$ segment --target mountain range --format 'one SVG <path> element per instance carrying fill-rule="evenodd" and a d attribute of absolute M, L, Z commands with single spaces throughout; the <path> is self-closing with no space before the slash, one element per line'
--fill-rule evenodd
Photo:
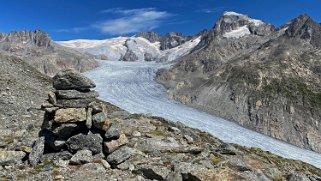
<path fill-rule="evenodd" d="M 72 68 L 84 73 L 97 67 L 99 61 L 112 61 L 117 69 L 118 61 L 137 62 L 137 72 L 145 76 L 139 67 L 154 61 L 150 65 L 164 68 L 157 70 L 155 80 L 165 86 L 170 97 L 187 105 L 234 122 L 253 130 L 303 148 L 321 153 L 321 83 L 321 25 L 304 14 L 278 27 L 242 14 L 226 11 L 210 30 L 204 30 L 193 36 L 188 36 L 175 32 L 159 35 L 154 32 L 142 32 L 130 37 L 119 37 L 102 40 L 87 40 L 53 41 L 47 33 L 40 30 L 30 31 L 17 31 L 6 34 L 0 33 L 0 81 L 1 85 L 0 90 L 0 173 L 1 179 L 42 180 L 46 174 L 50 179 L 70 178 L 79 179 L 96 178 L 100 180 L 109 177 L 121 180 L 132 178 L 136 180 L 282 180 L 320 180 L 321 175 L 318 163 L 314 167 L 299 161 L 285 159 L 255 148 L 248 148 L 224 142 L 204 132 L 186 126 L 179 122 L 173 123 L 159 117 L 130 113 L 108 103 L 94 99 L 101 107 L 90 104 L 93 108 L 80 104 L 83 96 L 99 96 L 97 92 L 83 88 L 72 90 L 54 90 L 51 77 L 61 70 Z M 82 109 L 84 121 L 80 123 L 54 123 L 57 110 L 66 111 L 64 106 L 56 108 L 58 100 L 76 104 L 71 106 L 73 111 Z M 74 140 L 75 146 L 92 145 L 105 146 L 100 150 L 102 154 L 93 154 L 84 148 L 72 154 L 65 144 L 72 139 L 65 140 L 62 136 L 79 127 L 86 130 L 77 130 L 84 139 Z M 73 76 L 60 74 L 62 80 L 73 79 L 77 83 L 90 80 L 77 74 Z M 53 138 L 47 136 L 41 143 L 42 130 L 50 128 L 59 130 Z M 136 90 L 146 89 L 150 98 L 150 103 L 144 106 L 153 104 L 153 92 L 148 89 L 148 81 L 141 89 L 128 89 L 127 91 L 136 91 L 136 98 L 140 99 Z M 105 130 L 97 130 L 96 118 L 109 128 Z M 28 165 L 33 156 L 42 163 L 34 167 Z M 136 87 L 141 85 L 133 79 L 125 79 Z M 95 77 L 103 81 L 103 73 Z M 130 68 L 124 66 L 124 71 L 133 72 Z M 150 75 L 153 70 L 149 67 L 145 67 Z M 158 83 L 153 89 L 163 89 Z M 125 96 L 124 104 L 132 99 Z M 62 146 L 54 151 L 45 144 L 52 148 Z M 100 111 L 107 115 L 99 117 Z M 64 118 L 74 115 L 67 113 Z M 69 166 L 73 162 L 79 166 Z M 116 80 L 119 74 L 115 73 Z M 101 63 L 106 66 L 113 65 Z M 91 123 L 87 125 L 89 118 Z"/>
<path fill-rule="evenodd" d="M 169 95 L 174 99 L 216 115 L 235 121 L 244 126 L 265 134 L 317 152 L 321 152 L 321 135 L 320 122 L 321 94 L 320 89 L 321 41 L 321 25 L 306 15 L 301 15 L 278 28 L 258 20 L 254 20 L 245 15 L 227 12 L 217 22 L 192 53 L 184 57 L 170 69 L 159 72 L 158 81 L 164 84 L 169 90 Z"/>

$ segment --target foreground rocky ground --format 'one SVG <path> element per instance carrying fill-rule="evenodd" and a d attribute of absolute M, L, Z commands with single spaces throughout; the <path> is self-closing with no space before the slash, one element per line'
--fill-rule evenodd
<path fill-rule="evenodd" d="M 113 105 L 96 100 L 90 103 L 82 104 L 86 99 L 98 96 L 87 89 L 95 86 L 88 79 L 78 77 L 77 80 L 82 80 L 82 86 L 74 86 L 67 83 L 74 79 L 69 76 L 74 73 L 67 73 L 54 77 L 54 87 L 58 89 L 63 88 L 68 90 L 58 90 L 49 93 L 48 102 L 42 105 L 44 111 L 39 111 L 46 116 L 39 119 L 37 125 L 43 125 L 33 128 L 40 133 L 38 138 L 34 137 L 35 142 L 32 147 L 29 143 L 16 141 L 22 145 L 18 149 L 6 146 L 0 151 L 0 180 L 7 180 L 171 180 L 258 180 L 321 180 L 321 170 L 302 162 L 282 158 L 261 150 L 252 148 L 247 148 L 231 144 L 226 144 L 206 133 L 186 126 L 180 123 L 171 123 L 161 118 L 144 115 L 131 114 Z M 49 133 L 55 134 L 52 142 L 47 138 Z M 84 114 L 76 112 L 86 110 Z M 72 104 L 76 102 L 81 102 L 81 104 Z M 75 127 L 82 128 L 76 131 Z M 71 110 L 75 112 L 69 114 Z M 47 134 L 42 133 L 46 130 Z"/>

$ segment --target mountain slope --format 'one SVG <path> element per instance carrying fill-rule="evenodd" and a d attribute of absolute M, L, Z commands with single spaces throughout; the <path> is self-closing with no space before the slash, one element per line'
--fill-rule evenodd
<path fill-rule="evenodd" d="M 170 96 L 184 103 L 237 122 L 244 126 L 265 134 L 317 152 L 321 152 L 321 131 L 319 121 L 321 117 L 320 111 L 321 107 L 320 76 L 321 51 L 319 47 L 320 25 L 304 14 L 278 29 L 264 23 L 236 13 L 225 13 L 208 35 L 199 44 L 204 46 L 198 51 L 187 56 L 168 71 L 159 74 L 158 80 L 169 88 Z"/>
<path fill-rule="evenodd" d="M 47 92 L 52 89 L 50 78 L 42 74 L 22 60 L 15 57 L 12 57 L 0 55 L 0 123 L 0 150 L 19 150 L 23 149 L 23 146 L 31 147 L 35 138 L 37 138 L 40 127 L 44 118 L 44 112 L 39 110 L 41 104 L 43 103 L 47 96 Z"/>
<path fill-rule="evenodd" d="M 63 47 L 59 45 L 52 41 L 48 34 L 39 30 L 34 31 L 23 31 L 11 32 L 7 35 L 1 34 L 0 39 L 0 53 L 21 58 L 25 61 L 30 65 L 34 67 L 41 72 L 50 76 L 52 76 L 56 73 L 61 69 L 69 68 L 73 68 L 77 70 L 82 72 L 93 69 L 96 65 L 96 61 L 92 55 L 85 54 L 69 48 Z"/>

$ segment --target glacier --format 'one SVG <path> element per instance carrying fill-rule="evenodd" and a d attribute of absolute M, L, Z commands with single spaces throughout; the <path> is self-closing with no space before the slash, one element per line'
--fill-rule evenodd
<path fill-rule="evenodd" d="M 173 61 L 189 53 L 201 40 L 201 36 L 195 38 L 188 41 L 181 45 L 171 49 L 164 50 L 160 50 L 160 42 L 156 42 L 152 43 L 146 39 L 141 37 L 118 37 L 109 39 L 101 40 L 90 40 L 80 39 L 78 40 L 60 41 L 55 42 L 63 46 L 73 48 L 77 50 L 95 55 L 105 55 L 109 61 L 115 61 L 122 60 L 128 50 L 132 52 L 136 55 L 138 59 L 137 61 L 145 61 L 145 55 L 149 54 L 154 60 L 163 62 L 168 61 Z"/>
<path fill-rule="evenodd" d="M 157 69 L 170 67 L 171 63 L 139 62 L 103 61 L 99 61 L 99 66 L 95 69 L 84 74 L 92 79 L 97 85 L 96 90 L 100 95 L 100 99 L 111 103 L 131 113 L 139 113 L 152 115 L 162 117 L 174 122 L 179 121 L 192 127 L 200 129 L 209 133 L 225 142 L 238 144 L 249 147 L 256 147 L 283 157 L 291 159 L 300 160 L 315 166 L 321 169 L 321 154 L 300 148 L 245 128 L 237 124 L 195 109 L 189 107 L 170 99 L 167 95 L 166 89 L 161 85 L 154 81 Z"/>

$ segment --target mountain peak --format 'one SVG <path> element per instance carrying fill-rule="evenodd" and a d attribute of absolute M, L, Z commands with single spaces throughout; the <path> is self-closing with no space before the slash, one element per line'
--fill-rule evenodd
<path fill-rule="evenodd" d="M 288 28 L 286 31 L 286 35 L 290 37 L 297 37 L 302 39 L 309 40 L 312 45 L 319 47 L 321 47 L 321 42 L 320 44 L 321 38 L 321 25 L 316 22 L 306 14 L 303 14 L 294 19 L 288 24 Z"/>
<path fill-rule="evenodd" d="M 225 11 L 223 14 L 223 16 L 246 16 L 246 15 L 231 11 Z"/>
<path fill-rule="evenodd" d="M 259 35 L 263 36 L 269 34 L 274 28 L 270 25 L 267 24 L 260 20 L 254 19 L 246 15 L 234 12 L 224 12 L 224 13 L 221 18 L 220 18 L 216 24 L 214 29 L 215 35 L 220 35 L 224 37 L 231 38 L 239 38 L 249 34 Z"/>
<path fill-rule="evenodd" d="M 136 33 L 135 37 L 140 37 L 144 38 L 148 40 L 152 43 L 159 41 L 160 37 L 156 32 L 141 32 L 137 34 Z"/>

